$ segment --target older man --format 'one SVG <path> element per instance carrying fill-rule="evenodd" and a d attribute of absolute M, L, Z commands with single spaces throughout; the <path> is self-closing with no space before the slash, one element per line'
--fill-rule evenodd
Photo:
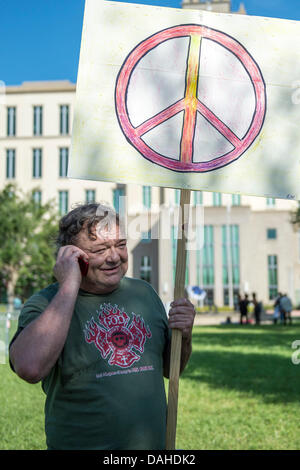
<path fill-rule="evenodd" d="M 168 377 L 170 350 L 170 328 L 180 328 L 183 334 L 181 372 L 185 366 L 191 353 L 191 336 L 195 313 L 193 305 L 186 299 L 175 300 L 171 306 L 168 320 L 162 302 L 151 286 L 143 281 L 125 277 L 128 266 L 128 256 L 125 236 L 122 232 L 119 218 L 109 210 L 96 204 L 89 204 L 78 207 L 62 218 L 57 241 L 58 251 L 54 274 L 58 282 L 47 287 L 30 298 L 25 305 L 20 315 L 18 328 L 10 347 L 10 360 L 12 368 L 23 379 L 30 383 L 42 382 L 43 389 L 46 394 L 45 423 L 48 449 L 165 449 L 166 401 L 163 376 Z M 78 262 L 79 258 L 88 263 L 87 275 L 83 276 Z"/>

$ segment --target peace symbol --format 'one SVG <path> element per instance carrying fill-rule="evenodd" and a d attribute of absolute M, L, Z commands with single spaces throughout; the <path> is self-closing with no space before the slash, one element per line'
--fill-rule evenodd
<path fill-rule="evenodd" d="M 176 26 L 159 32 L 143 41 L 133 49 L 124 62 L 119 72 L 116 83 L 115 94 L 116 113 L 121 129 L 129 143 L 144 157 L 152 162 L 172 170 L 180 172 L 205 172 L 215 170 L 231 163 L 239 158 L 250 146 L 259 134 L 263 125 L 266 109 L 266 92 L 264 79 L 258 65 L 246 49 L 234 38 L 220 31 L 200 25 L 189 24 Z M 239 60 L 249 77 L 254 91 L 255 99 L 255 107 L 248 130 L 243 137 L 238 137 L 229 126 L 224 123 L 209 107 L 199 100 L 198 93 L 200 58 L 200 46 L 202 38 L 206 38 L 222 46 Z M 147 53 L 166 41 L 182 37 L 189 37 L 189 49 L 187 59 L 184 96 L 179 100 L 137 126 L 132 126 L 127 107 L 127 95 L 131 77 L 136 66 Z M 180 157 L 178 162 L 154 150 L 142 140 L 143 135 L 170 119 L 183 110 L 184 115 L 180 147 Z M 203 116 L 231 145 L 232 150 L 207 161 L 193 162 L 194 148 L 197 143 L 195 139 L 197 113 Z"/>

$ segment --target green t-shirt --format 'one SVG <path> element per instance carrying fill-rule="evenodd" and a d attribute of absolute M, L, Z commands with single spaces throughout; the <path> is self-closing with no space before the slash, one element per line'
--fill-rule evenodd
<path fill-rule="evenodd" d="M 79 290 L 66 342 L 60 357 L 48 376 L 42 382 L 42 387 L 47 396 L 45 407 L 45 426 L 48 449 L 80 449 L 134 450 L 139 449 L 152 450 L 165 448 L 166 414 L 166 397 L 163 376 L 163 352 L 170 338 L 166 314 L 163 304 L 154 290 L 148 283 L 137 279 L 123 278 L 118 288 L 110 294 L 98 295 Z M 18 329 L 13 341 L 20 331 L 43 312 L 58 291 L 57 282 L 34 295 L 26 302 L 20 315 Z"/>

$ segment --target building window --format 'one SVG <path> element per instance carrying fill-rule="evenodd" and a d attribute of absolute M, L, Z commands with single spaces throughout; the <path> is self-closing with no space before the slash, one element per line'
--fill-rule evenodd
<path fill-rule="evenodd" d="M 266 198 L 266 203 L 267 207 L 275 207 L 276 200 L 273 198 Z"/>
<path fill-rule="evenodd" d="M 33 190 L 32 196 L 34 203 L 39 206 L 41 205 L 42 197 L 42 192 L 39 190 L 35 190 L 34 192 Z"/>
<path fill-rule="evenodd" d="M 214 243 L 213 226 L 209 225 L 204 227 L 204 235 L 203 258 L 203 287 L 214 287 Z"/>
<path fill-rule="evenodd" d="M 15 178 L 15 161 L 16 159 L 15 154 L 15 150 L 13 149 L 8 149 L 6 152 L 6 176 L 8 179 Z"/>
<path fill-rule="evenodd" d="M 232 285 L 234 293 L 238 293 L 239 289 L 240 281 L 240 275 L 239 232 L 239 225 L 222 225 L 222 248 L 223 270 L 224 305 L 229 305 L 229 270 L 231 270 L 232 276 Z M 229 234 L 229 240 L 227 239 Z"/>
<path fill-rule="evenodd" d="M 95 195 L 96 194 L 95 190 L 87 190 L 85 191 L 86 195 L 86 203 L 94 203 L 96 198 Z"/>
<path fill-rule="evenodd" d="M 202 191 L 194 191 L 194 205 L 202 205 L 203 203 L 203 196 Z"/>
<path fill-rule="evenodd" d="M 34 106 L 33 111 L 33 133 L 35 136 L 39 136 L 42 135 L 43 131 L 43 110 L 42 106 Z"/>
<path fill-rule="evenodd" d="M 33 149 L 33 178 L 41 178 L 42 176 L 42 149 Z"/>
<path fill-rule="evenodd" d="M 64 178 L 67 177 L 68 167 L 69 149 L 67 148 L 60 148 L 59 153 L 59 176 Z"/>
<path fill-rule="evenodd" d="M 59 212 L 61 216 L 65 215 L 68 211 L 68 191 L 59 191 Z"/>
<path fill-rule="evenodd" d="M 268 258 L 268 272 L 269 292 L 269 299 L 272 300 L 277 296 L 278 292 L 278 265 L 277 256 L 275 255 L 269 255 Z"/>
<path fill-rule="evenodd" d="M 141 234 L 141 242 L 144 243 L 151 243 L 151 230 L 147 231 L 143 231 Z"/>
<path fill-rule="evenodd" d="M 239 194 L 235 194 L 233 195 L 232 196 L 232 206 L 240 206 L 241 204 L 241 196 Z"/>
<path fill-rule="evenodd" d="M 203 228 L 198 226 L 196 231 L 197 241 L 196 263 L 197 277 L 197 285 L 202 288 L 206 291 L 206 296 L 204 300 L 205 304 L 214 305 L 214 229 L 212 225 L 205 225 Z M 203 236 L 201 233 L 204 228 Z M 203 237 L 203 247 L 202 244 L 202 235 Z"/>
<path fill-rule="evenodd" d="M 267 228 L 267 239 L 276 239 L 277 237 L 277 230 L 273 228 L 269 228 L 268 230 Z"/>
<path fill-rule="evenodd" d="M 150 283 L 151 283 L 151 273 L 152 269 L 151 267 L 150 256 L 142 256 L 140 270 L 140 278 Z"/>
<path fill-rule="evenodd" d="M 221 206 L 222 204 L 222 193 L 215 193 L 214 191 L 213 196 L 213 206 Z"/>
<path fill-rule="evenodd" d="M 123 187 L 118 187 L 113 190 L 113 205 L 116 212 L 120 214 L 124 214 L 125 208 L 125 188 Z"/>
<path fill-rule="evenodd" d="M 16 107 L 8 107 L 7 110 L 7 136 L 15 136 L 16 134 Z"/>
<path fill-rule="evenodd" d="M 149 186 L 143 186 L 143 204 L 144 208 L 149 209 L 151 209 L 151 205 L 152 193 L 151 195 L 152 188 Z"/>
<path fill-rule="evenodd" d="M 60 134 L 63 135 L 69 134 L 69 105 L 61 105 L 60 108 Z"/>

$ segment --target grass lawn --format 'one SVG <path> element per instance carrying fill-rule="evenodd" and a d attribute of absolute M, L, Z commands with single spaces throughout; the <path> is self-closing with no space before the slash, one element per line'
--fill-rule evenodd
<path fill-rule="evenodd" d="M 291 347 L 293 341 L 300 340 L 300 325 L 289 326 L 252 326 L 226 325 L 210 327 L 195 327 L 193 341 L 193 355 L 180 381 L 177 439 L 177 449 L 300 449 L 299 421 L 300 407 L 300 365 L 294 365 L 290 359 L 294 351 Z M 0 449 L 46 449 L 43 418 L 44 396 L 40 384 L 30 385 L 17 378 L 10 370 L 9 365 L 0 365 Z"/>

